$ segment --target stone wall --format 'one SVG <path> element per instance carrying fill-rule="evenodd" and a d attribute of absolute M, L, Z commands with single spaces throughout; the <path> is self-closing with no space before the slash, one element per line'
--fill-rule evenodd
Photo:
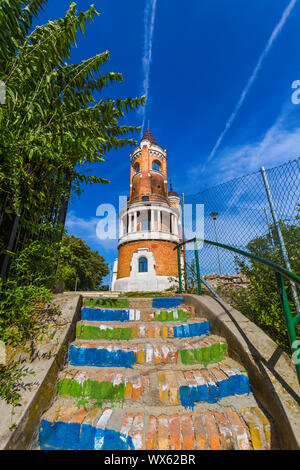
<path fill-rule="evenodd" d="M 211 284 L 214 289 L 221 287 L 226 287 L 235 289 L 239 290 L 240 289 L 249 287 L 250 282 L 246 276 L 242 273 L 235 275 L 226 274 L 228 275 L 222 275 L 215 273 L 210 274 L 202 276 Z"/>
<path fill-rule="evenodd" d="M 15 353 L 15 363 L 22 366 L 33 374 L 23 378 L 20 387 L 22 398 L 21 403 L 15 407 L 9 405 L 1 398 L 0 403 L 0 450 L 21 450 L 33 448 L 37 448 L 36 435 L 42 414 L 49 408 L 56 393 L 56 384 L 59 371 L 63 366 L 68 352 L 68 345 L 75 337 L 76 322 L 80 319 L 81 297 L 78 293 L 65 293 L 56 295 L 53 303 L 60 308 L 61 312 L 53 315 L 49 321 L 51 322 L 42 339 L 37 340 L 27 344 L 27 350 Z M 14 429 L 10 428 L 14 424 Z"/>

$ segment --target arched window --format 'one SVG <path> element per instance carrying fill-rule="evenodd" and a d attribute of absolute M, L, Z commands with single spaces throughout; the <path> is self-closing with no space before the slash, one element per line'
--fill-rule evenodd
<path fill-rule="evenodd" d="M 137 162 L 134 166 L 134 171 L 136 175 L 140 170 L 140 164 L 138 163 Z"/>
<path fill-rule="evenodd" d="M 161 170 L 161 165 L 159 161 L 156 160 L 152 162 L 152 169 L 160 172 Z"/>
<path fill-rule="evenodd" d="M 142 256 L 139 260 L 139 272 L 147 272 L 148 270 L 148 263 L 147 258 L 143 257 Z"/>

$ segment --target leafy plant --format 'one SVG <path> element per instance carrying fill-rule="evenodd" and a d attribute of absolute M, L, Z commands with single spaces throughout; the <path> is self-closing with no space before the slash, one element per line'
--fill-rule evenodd
<path fill-rule="evenodd" d="M 109 273 L 108 265 L 98 251 L 94 251 L 81 239 L 74 236 L 65 236 L 62 241 L 60 250 L 58 270 L 57 275 L 58 279 L 63 280 L 65 284 L 65 290 L 75 290 L 76 278 L 80 290 L 92 291 L 93 290 L 99 290 L 99 288 L 102 278 Z"/>
<path fill-rule="evenodd" d="M 109 60 L 109 52 L 105 51 L 78 64 L 70 63 L 71 50 L 79 33 L 85 34 L 86 25 L 99 16 L 93 5 L 85 12 L 77 12 L 75 3 L 71 3 L 65 17 L 49 22 L 30 31 L 34 19 L 47 0 L 7 0 L 0 4 L 0 31 L 5 32 L 1 34 L 0 69 L 0 78 L 6 85 L 6 106 L 0 106 L 0 225 L 2 229 L 0 235 L 0 248 L 2 248 L 1 277 L 7 276 L 11 254 L 22 250 L 27 241 L 43 240 L 48 243 L 47 226 L 57 228 L 59 241 L 62 235 L 70 194 L 81 194 L 83 184 L 107 183 L 108 179 L 89 174 L 91 163 L 105 163 L 107 153 L 111 150 L 137 143 L 127 135 L 139 131 L 138 127 L 120 125 L 119 121 L 129 112 L 144 103 L 146 98 L 102 99 L 103 90 L 111 84 L 122 81 L 122 74 L 113 72 L 101 75 L 101 68 Z"/>
<path fill-rule="evenodd" d="M 6 402 L 14 407 L 19 405 L 21 397 L 20 391 L 24 388 L 22 379 L 27 376 L 34 373 L 23 367 L 15 365 L 8 366 L 0 366 L 0 395 Z"/>
<path fill-rule="evenodd" d="M 101 73 L 102 66 L 109 60 L 109 51 L 102 52 L 77 64 L 71 62 L 71 51 L 79 34 L 86 34 L 86 26 L 99 15 L 93 5 L 85 12 L 77 12 L 75 3 L 71 3 L 65 16 L 32 29 L 32 25 L 47 0 L 5 0 L 0 3 L 0 80 L 4 82 L 6 89 L 6 105 L 0 105 L 0 278 L 0 339 L 12 346 L 23 345 L 42 331 L 40 317 L 49 314 L 48 304 L 52 297 L 51 291 L 59 273 L 69 284 L 73 284 L 75 270 L 79 277 L 82 288 L 97 284 L 99 279 L 106 271 L 104 260 L 80 241 L 73 239 L 70 248 L 65 238 L 61 244 L 69 200 L 72 195 L 81 195 L 83 184 L 100 184 L 109 183 L 107 179 L 91 174 L 91 164 L 106 162 L 108 151 L 137 143 L 130 136 L 141 128 L 121 125 L 120 120 L 145 102 L 145 98 L 107 99 L 102 98 L 103 90 L 111 84 L 122 81 L 122 74 L 113 72 Z M 12 400 L 14 396 L 9 392 L 19 379 L 10 368 L 0 370 L 0 379 L 12 384 L 6 388 L 0 387 L 0 395 Z"/>
<path fill-rule="evenodd" d="M 248 288 L 236 290 L 223 287 L 217 290 L 224 294 L 236 308 L 265 331 L 280 347 L 290 354 L 290 348 L 285 320 L 280 301 L 275 276 L 273 271 L 254 261 L 246 262 L 240 258 L 236 258 L 236 262 L 241 272 L 246 275 L 250 283 Z M 277 233 L 273 224 L 268 233 L 264 236 L 253 239 L 247 246 L 247 250 L 252 253 L 265 258 L 280 265 L 284 265 Z M 299 226 L 286 224 L 282 220 L 280 223 L 281 229 L 285 242 L 293 272 L 299 275 L 300 271 L 300 230 Z M 291 310 L 293 315 L 297 312 L 293 300 L 290 283 L 285 282 Z M 299 325 L 297 329 L 299 336 L 300 334 Z"/>

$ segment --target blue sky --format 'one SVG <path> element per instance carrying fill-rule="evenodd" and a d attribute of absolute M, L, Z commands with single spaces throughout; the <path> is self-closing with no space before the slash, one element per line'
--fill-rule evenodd
<path fill-rule="evenodd" d="M 142 95 L 146 72 L 148 80 L 148 98 L 145 113 L 131 113 L 123 122 L 138 125 L 150 121 L 150 128 L 159 145 L 168 150 L 168 173 L 172 180 L 174 189 L 181 193 L 192 194 L 235 177 L 257 171 L 261 165 L 272 167 L 299 156 L 300 136 L 300 106 L 291 104 L 292 82 L 300 79 L 299 45 L 300 41 L 300 0 L 190 0 L 184 3 L 174 0 L 94 0 L 95 7 L 102 14 L 87 29 L 87 37 L 78 36 L 78 43 L 72 54 L 72 62 L 78 62 L 108 49 L 112 57 L 103 70 L 123 73 L 124 83 L 111 86 L 104 96 L 121 97 Z M 87 187 L 79 199 L 71 200 L 67 221 L 68 231 L 85 239 L 93 249 L 98 249 L 111 264 L 117 254 L 115 241 L 100 242 L 96 237 L 95 226 L 97 222 L 96 209 L 99 204 L 110 203 L 117 205 L 119 195 L 127 195 L 129 190 L 129 157 L 131 148 L 109 153 L 107 162 L 93 167 L 93 173 L 109 179 L 111 183 L 106 186 Z M 51 0 L 36 23 L 40 24 L 63 15 L 70 2 L 63 0 Z M 212 153 L 230 117 L 234 113 L 245 89 L 246 94 L 230 127 L 214 153 Z M 151 43 L 150 21 L 145 21 L 147 8 L 150 14 L 154 3 L 156 4 Z M 76 2 L 78 10 L 86 10 L 91 2 L 84 0 Z M 261 63 L 248 90 L 247 85 L 261 58 Z M 290 11 L 276 32 L 283 14 L 290 5 Z M 152 60 L 143 67 L 143 59 L 149 55 L 150 46 Z"/>

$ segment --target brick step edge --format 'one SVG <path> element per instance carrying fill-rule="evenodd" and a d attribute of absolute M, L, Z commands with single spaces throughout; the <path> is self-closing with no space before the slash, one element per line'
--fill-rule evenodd
<path fill-rule="evenodd" d="M 226 449 L 255 450 L 271 449 L 271 429 L 269 421 L 258 407 L 242 408 L 238 413 L 230 407 L 226 407 L 220 411 L 178 414 L 169 415 L 163 414 L 157 415 L 146 415 L 142 412 L 138 413 L 126 413 L 126 411 L 107 408 L 102 411 L 98 406 L 90 409 L 79 408 L 75 407 L 63 407 L 57 411 L 54 419 L 44 417 L 39 428 L 39 441 L 42 449 L 105 450 L 170 450 L 201 450 L 205 449 L 218 450 Z"/>

